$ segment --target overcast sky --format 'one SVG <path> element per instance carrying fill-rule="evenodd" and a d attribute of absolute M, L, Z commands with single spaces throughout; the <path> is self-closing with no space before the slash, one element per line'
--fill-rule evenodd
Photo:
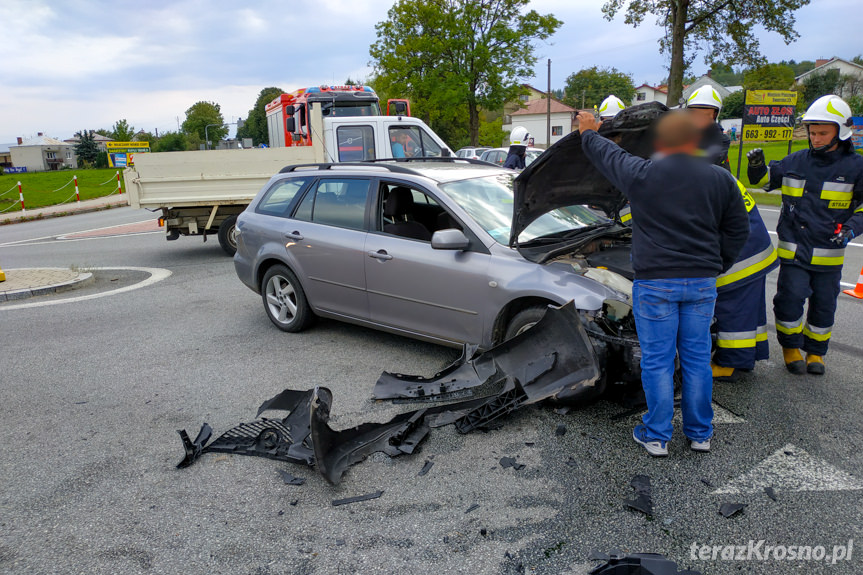
<path fill-rule="evenodd" d="M 375 24 L 385 19 L 392 0 L 258 0 L 254 2 L 211 0 L 0 0 L 0 25 L 5 33 L 0 71 L 0 143 L 14 142 L 17 136 L 30 137 L 39 132 L 63 139 L 82 129 L 108 128 L 122 117 L 138 130 L 176 130 L 187 108 L 201 99 L 219 103 L 227 123 L 246 116 L 262 87 L 277 86 L 287 91 L 310 85 L 341 83 L 347 78 L 363 78 L 370 74 L 368 48 L 375 39 Z M 657 40 L 662 32 L 650 22 L 633 30 L 621 17 L 610 23 L 601 18 L 601 0 L 534 0 L 530 6 L 544 13 L 551 12 L 565 23 L 549 42 L 536 47 L 541 60 L 531 83 L 542 89 L 546 84 L 546 58 L 552 58 L 552 87 L 560 88 L 568 74 L 593 65 L 614 67 L 632 75 L 635 85 L 658 82 L 667 75 L 667 58 L 659 54 Z M 863 52 L 863 45 L 850 25 L 861 0 L 815 0 L 797 13 L 799 40 L 787 47 L 776 34 L 762 34 L 761 49 L 770 60 L 851 57 Z M 692 71 L 698 75 L 707 70 L 700 56 Z M 847 31 L 836 27 L 847 21 Z"/>

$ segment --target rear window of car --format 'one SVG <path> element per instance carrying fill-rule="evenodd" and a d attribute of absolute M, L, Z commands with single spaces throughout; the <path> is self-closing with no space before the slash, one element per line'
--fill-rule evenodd
<path fill-rule="evenodd" d="M 360 230 L 365 229 L 365 214 L 370 180 L 366 179 L 342 178 L 323 178 L 310 188 L 299 205 L 294 215 L 294 219 Z"/>
<path fill-rule="evenodd" d="M 294 178 L 277 182 L 267 191 L 265 195 L 259 203 L 255 211 L 258 213 L 281 217 L 287 217 L 292 203 L 297 194 L 309 180 L 309 178 Z"/>

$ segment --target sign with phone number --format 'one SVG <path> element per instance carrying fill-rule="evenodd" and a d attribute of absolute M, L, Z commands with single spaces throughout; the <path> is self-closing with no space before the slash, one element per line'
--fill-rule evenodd
<path fill-rule="evenodd" d="M 787 127 L 780 127 L 782 128 L 764 126 L 750 125 L 743 125 L 742 134 L 743 139 L 751 141 L 753 140 L 760 141 L 786 141 L 791 139 L 793 134 L 793 128 Z"/>

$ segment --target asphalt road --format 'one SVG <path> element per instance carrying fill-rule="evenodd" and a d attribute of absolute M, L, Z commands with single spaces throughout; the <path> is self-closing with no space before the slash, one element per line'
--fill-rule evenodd
<path fill-rule="evenodd" d="M 119 290 L 105 297 L 44 304 L 80 295 L 72 292 L 0 307 L 0 444 L 0 572 L 17 574 L 246 573 L 587 573 L 591 549 L 662 553 L 701 573 L 863 573 L 863 436 L 860 432 L 863 302 L 842 295 L 826 377 L 790 376 L 776 359 L 761 364 L 740 382 L 716 386 L 717 430 L 712 454 L 690 453 L 678 431 L 669 459 L 653 460 L 629 437 L 638 415 L 616 418 L 625 409 L 607 400 L 562 416 L 543 406 L 521 410 L 494 431 L 459 435 L 452 426 L 433 430 L 418 454 L 391 459 L 379 453 L 350 469 L 338 487 L 328 486 L 313 469 L 254 457 L 206 455 L 188 470 L 174 469 L 183 454 L 177 428 L 194 435 L 204 420 L 218 433 L 253 417 L 260 403 L 286 388 L 329 387 L 335 396 L 330 424 L 339 430 L 367 421 L 384 421 L 412 407 L 371 401 L 371 388 L 382 370 L 430 375 L 455 358 L 455 351 L 325 320 L 304 334 L 282 334 L 267 321 L 259 298 L 240 283 L 217 242 L 185 237 L 169 244 L 159 233 L 56 241 L 56 236 L 150 219 L 154 216 L 126 208 L 0 228 L 0 267 L 76 266 L 86 268 L 152 268 L 171 271 L 169 278 L 129 291 L 149 273 L 97 269 L 97 283 L 82 295 Z M 654 517 L 625 509 L 622 500 L 635 496 L 629 482 L 637 473 L 651 476 Z M 828 557 L 852 540 L 851 560 L 787 560 L 790 546 L 824 546 Z M 708 559 L 713 546 L 749 546 L 749 560 Z M 863 247 L 850 247 L 844 280 L 853 284 L 863 263 Z M 380 490 L 381 498 L 336 508 L 330 501 Z M 724 501 L 748 505 L 740 514 L 726 519 L 717 512 Z M 308 480 L 301 486 L 285 485 L 277 473 L 281 468 Z M 501 468 L 502 456 L 516 457 L 524 469 Z M 427 475 L 417 476 L 427 459 L 435 463 Z M 774 338 L 770 344 L 774 359 L 781 356 Z M 776 502 L 765 494 L 764 486 L 774 487 Z"/>

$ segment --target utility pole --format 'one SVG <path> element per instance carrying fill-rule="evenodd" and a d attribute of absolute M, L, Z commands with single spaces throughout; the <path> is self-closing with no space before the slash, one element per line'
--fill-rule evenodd
<path fill-rule="evenodd" d="M 552 95 L 551 90 L 551 60 L 550 57 L 547 61 L 547 93 L 546 97 L 547 101 L 547 127 L 546 150 L 551 146 L 551 99 Z"/>

